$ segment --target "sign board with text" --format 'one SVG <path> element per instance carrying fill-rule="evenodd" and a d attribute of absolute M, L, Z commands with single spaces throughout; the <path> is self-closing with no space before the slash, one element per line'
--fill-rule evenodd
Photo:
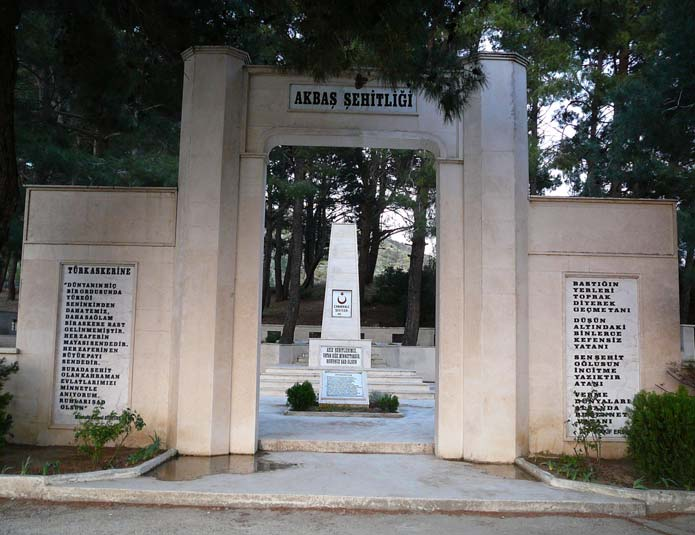
<path fill-rule="evenodd" d="M 328 371 L 326 370 L 321 372 L 321 385 L 319 399 L 320 403 L 346 404 L 369 405 L 367 381 L 367 373 L 363 371 L 356 372 Z"/>
<path fill-rule="evenodd" d="M 316 111 L 325 112 L 412 115 L 417 113 L 417 95 L 413 93 L 411 89 L 404 87 L 389 88 L 379 87 L 364 87 L 357 89 L 353 86 L 339 86 L 300 84 L 290 84 L 289 93 L 289 110 L 294 111 Z"/>
<path fill-rule="evenodd" d="M 358 347 L 344 346 L 321 346 L 320 351 L 320 363 L 321 367 L 335 368 L 346 367 L 362 367 L 362 348 Z"/>
<path fill-rule="evenodd" d="M 566 397 L 566 439 L 574 439 L 576 420 L 586 415 L 587 408 L 591 405 L 596 416 L 604 422 L 608 430 L 606 439 L 623 440 L 622 428 L 626 425 L 627 411 L 640 387 L 638 300 L 638 282 L 636 278 L 572 276 L 566 278 L 565 289 L 566 323 L 565 342 L 566 346 L 565 365 Z"/>
<path fill-rule="evenodd" d="M 352 318 L 352 290 L 332 290 L 332 301 L 331 316 L 338 318 Z"/>
<path fill-rule="evenodd" d="M 135 264 L 109 264 L 67 263 L 61 265 L 61 283 L 60 287 L 54 395 L 52 421 L 54 425 L 72 425 L 76 422 L 73 412 L 91 413 L 95 407 L 102 406 L 102 414 L 124 409 L 129 405 L 130 373 L 132 358 L 132 342 L 134 295 L 137 277 Z"/>

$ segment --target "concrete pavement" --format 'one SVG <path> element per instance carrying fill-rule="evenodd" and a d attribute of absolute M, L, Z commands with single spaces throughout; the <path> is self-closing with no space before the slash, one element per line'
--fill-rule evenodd
<path fill-rule="evenodd" d="M 53 485 L 31 489 L 12 497 L 67 501 L 104 502 L 173 505 L 247 507 L 332 508 L 368 509 L 375 511 L 403 511 L 581 513 L 641 516 L 647 514 L 644 503 L 633 500 L 554 488 L 539 482 L 522 479 L 512 472 L 509 477 L 492 473 L 487 468 L 463 462 L 447 461 L 426 455 L 366 455 L 323 453 L 284 452 L 264 455 L 261 460 L 275 469 L 255 472 L 243 463 L 243 459 L 254 462 L 253 457 L 243 456 L 241 464 L 218 467 L 219 474 L 212 470 L 202 471 L 197 479 L 161 480 L 154 477 Z"/>
<path fill-rule="evenodd" d="M 309 535 L 323 533 L 350 535 L 379 533 L 383 534 L 458 533 L 469 535 L 555 535 L 559 533 L 575 535 L 682 535 L 694 532 L 695 518 L 686 516 L 652 520 L 641 524 L 627 518 L 606 517 L 451 515 L 433 513 L 427 514 L 367 514 L 338 511 L 289 511 L 285 510 L 177 508 L 109 505 L 101 506 L 0 500 L 0 534 L 29 535 L 73 535 L 78 532 L 97 535 L 116 534 L 149 535 L 163 532 L 168 535 L 225 534 Z"/>
<path fill-rule="evenodd" d="M 383 442 L 413 442 L 434 443 L 434 400 L 407 400 L 400 403 L 399 412 L 403 414 L 404 418 L 359 418 L 337 417 L 296 416 L 288 417 L 283 414 L 287 409 L 285 397 L 261 397 L 259 407 L 259 438 L 263 440 L 280 438 L 287 439 L 318 440 L 341 440 Z"/>

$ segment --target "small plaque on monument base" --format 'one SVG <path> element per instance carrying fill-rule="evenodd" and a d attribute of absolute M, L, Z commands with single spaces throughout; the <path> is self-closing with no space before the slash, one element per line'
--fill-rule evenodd
<path fill-rule="evenodd" d="M 321 371 L 321 388 L 319 398 L 319 403 L 326 403 L 352 405 L 369 405 L 367 382 L 367 375 L 365 371 L 355 372 Z"/>

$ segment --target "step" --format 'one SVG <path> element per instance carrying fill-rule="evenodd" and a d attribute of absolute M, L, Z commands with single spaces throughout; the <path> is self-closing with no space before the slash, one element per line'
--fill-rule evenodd
<path fill-rule="evenodd" d="M 419 454 L 434 455 L 434 443 L 402 442 L 369 442 L 314 440 L 268 439 L 261 438 L 258 442 L 259 450 L 269 452 L 284 452 L 293 451 L 327 453 L 350 453 L 373 454 Z"/>
<path fill-rule="evenodd" d="M 388 384 L 423 384 L 423 381 L 418 376 L 398 376 L 376 375 L 369 372 L 367 374 L 370 383 L 374 382 Z M 300 378 L 304 377 L 309 378 L 319 378 L 321 374 L 307 374 L 300 376 L 292 374 L 262 374 L 260 378 L 261 382 L 266 382 L 289 381 L 296 382 Z"/>
<path fill-rule="evenodd" d="M 387 368 L 374 368 L 367 370 L 369 387 L 370 391 L 376 391 L 394 394 L 403 399 L 434 399 L 434 391 L 432 384 L 423 382 L 414 370 Z M 260 376 L 260 393 L 264 396 L 285 396 L 286 390 L 295 384 L 306 380 L 311 381 L 317 388 L 320 381 L 321 369 L 298 366 L 285 365 L 287 366 L 273 366 Z"/>
<path fill-rule="evenodd" d="M 405 392 L 389 391 L 388 393 L 395 395 L 403 402 L 407 400 L 430 400 L 434 399 L 434 392 Z M 264 397 L 279 397 L 284 398 L 286 395 L 286 389 L 282 390 L 278 389 L 262 389 L 259 394 Z"/>

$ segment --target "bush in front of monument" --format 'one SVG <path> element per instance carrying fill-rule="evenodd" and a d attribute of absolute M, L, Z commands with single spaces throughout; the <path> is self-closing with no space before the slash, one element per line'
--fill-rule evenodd
<path fill-rule="evenodd" d="M 112 411 L 108 414 L 101 414 L 102 408 L 97 405 L 90 414 L 83 414 L 76 410 L 74 416 L 78 423 L 74 430 L 75 442 L 80 452 L 90 457 L 95 468 L 102 467 L 105 463 L 107 467 L 111 466 L 127 439 L 133 431 L 141 431 L 146 425 L 143 419 L 138 412 L 127 408 L 119 413 Z M 113 443 L 114 451 L 110 458 L 104 461 L 104 449 L 108 443 Z"/>
<path fill-rule="evenodd" d="M 9 392 L 2 393 L 4 384 L 11 374 L 18 372 L 18 363 L 6 364 L 6 359 L 1 357 L 0 362 L 0 449 L 5 445 L 5 438 L 9 433 L 10 428 L 12 424 L 12 417 L 6 410 L 13 396 Z"/>
<path fill-rule="evenodd" d="M 640 473 L 652 482 L 669 486 L 677 486 L 690 490 L 695 489 L 695 415 L 695 397 L 689 395 L 685 387 L 681 386 L 676 393 L 660 393 L 641 391 L 635 396 L 627 425 L 624 430 L 628 443 L 628 452 Z"/>
<path fill-rule="evenodd" d="M 377 408 L 388 413 L 397 413 L 399 406 L 399 400 L 396 395 L 374 391 L 370 393 L 370 400 L 369 402 L 370 408 Z"/>
<path fill-rule="evenodd" d="M 312 383 L 308 381 L 304 381 L 303 383 L 296 383 L 291 387 L 286 390 L 287 398 L 287 405 L 294 411 L 305 411 L 318 405 L 317 396 L 314 390 Z"/>

